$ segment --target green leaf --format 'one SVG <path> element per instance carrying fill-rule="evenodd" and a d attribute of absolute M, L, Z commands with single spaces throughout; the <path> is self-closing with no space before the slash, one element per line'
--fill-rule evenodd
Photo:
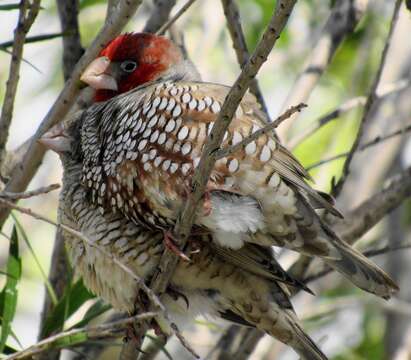
<path fill-rule="evenodd" d="M 20 4 L 18 3 L 14 3 L 16 4 L 10 4 L 0 5 L 0 11 L 7 11 L 19 9 Z"/>
<path fill-rule="evenodd" d="M 5 348 L 7 339 L 11 331 L 11 323 L 15 315 L 18 296 L 17 286 L 20 279 L 22 270 L 21 259 L 19 255 L 19 244 L 16 226 L 14 226 L 12 233 L 9 250 L 9 254 L 7 262 L 7 272 L 10 276 L 7 277 L 5 285 L 1 293 L 0 300 L 0 314 L 2 321 L 0 341 L 0 353 L 3 353 Z"/>
<path fill-rule="evenodd" d="M 106 304 L 101 300 L 97 300 L 88 310 L 81 321 L 78 322 L 69 329 L 71 329 L 84 327 L 85 326 L 92 320 L 109 310 L 111 307 L 110 305 Z"/>
<path fill-rule="evenodd" d="M 41 333 L 42 337 L 46 337 L 53 333 L 55 330 L 59 330 L 63 328 L 65 321 L 76 311 L 88 300 L 94 298 L 94 295 L 87 290 L 83 284 L 82 280 L 78 280 L 75 284 L 66 288 L 65 293 L 52 311 L 45 322 L 44 326 Z"/>
<path fill-rule="evenodd" d="M 44 283 L 45 283 L 48 292 L 51 300 L 54 306 L 57 304 L 58 300 L 54 290 L 43 268 L 42 267 L 40 262 L 33 248 L 23 227 L 20 223 L 17 217 L 12 213 L 11 215 L 13 219 L 18 230 L 26 244 L 39 270 Z"/>

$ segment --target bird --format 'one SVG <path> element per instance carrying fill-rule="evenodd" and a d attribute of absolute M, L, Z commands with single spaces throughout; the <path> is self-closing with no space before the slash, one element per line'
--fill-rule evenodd
<path fill-rule="evenodd" d="M 136 223 L 149 228 L 155 227 L 163 231 L 167 239 L 192 188 L 191 178 L 198 165 L 204 145 L 231 87 L 202 81 L 192 63 L 185 59 L 180 49 L 166 37 L 145 33 L 125 33 L 112 40 L 88 66 L 81 76 L 81 80 L 96 90 L 94 104 L 86 111 L 80 139 L 84 152 L 82 181 L 91 192 L 92 198 L 102 213 L 111 207 Z M 293 155 L 273 134 L 264 134 L 237 151 L 217 160 L 207 185 L 204 204 L 196 213 L 193 232 L 211 232 L 213 240 L 220 246 L 236 250 L 249 243 L 270 247 L 278 246 L 290 249 L 305 255 L 319 257 L 361 289 L 387 299 L 399 288 L 387 274 L 368 259 L 343 241 L 320 217 L 316 209 L 322 208 L 337 216 L 342 216 L 333 204 L 330 196 L 309 186 L 310 175 Z M 267 119 L 253 96 L 247 93 L 240 103 L 222 142 L 223 149 L 236 144 L 265 126 Z"/>
<path fill-rule="evenodd" d="M 292 278 L 279 266 L 269 248 L 250 243 L 237 250 L 225 249 L 211 239 L 212 233 L 193 235 L 188 247 L 196 244 L 189 262 L 180 259 L 166 291 L 160 299 L 167 309 L 170 320 L 180 327 L 187 321 L 200 313 L 244 326 L 256 327 L 293 348 L 304 360 L 326 360 L 327 357 L 304 331 L 296 315 L 289 298 L 289 287 L 308 290 L 305 286 Z M 132 314 L 137 311 L 139 287 L 133 276 L 115 263 L 115 258 L 142 279 L 148 281 L 157 268 L 164 250 L 163 233 L 155 228 L 149 229 L 129 219 L 117 211 L 100 212 L 98 204 L 94 202 L 89 187 L 82 182 L 84 151 L 80 140 L 85 118 L 81 114 L 66 119 L 52 128 L 40 139 L 41 143 L 59 154 L 63 167 L 63 182 L 59 202 L 58 218 L 60 223 L 83 234 L 88 242 L 63 228 L 64 237 L 68 248 L 73 267 L 82 277 L 86 286 L 93 292 L 118 310 Z M 170 324 L 160 315 L 156 320 L 158 326 L 167 334 L 170 330 Z"/>

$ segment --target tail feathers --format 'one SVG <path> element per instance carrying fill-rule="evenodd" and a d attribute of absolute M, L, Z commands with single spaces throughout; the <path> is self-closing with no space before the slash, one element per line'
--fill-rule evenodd
<path fill-rule="evenodd" d="M 334 242 L 335 248 L 338 251 L 339 259 L 324 259 L 328 264 L 342 274 L 353 283 L 360 288 L 368 292 L 372 293 L 385 299 L 389 299 L 392 294 L 400 289 L 397 285 L 386 273 L 360 253 L 342 242 Z"/>
<path fill-rule="evenodd" d="M 289 322 L 290 327 L 292 327 L 294 336 L 293 340 L 290 344 L 296 352 L 300 355 L 301 359 L 308 360 L 328 360 L 328 358 L 315 343 L 304 331 L 298 323 L 294 319 L 290 319 Z"/>

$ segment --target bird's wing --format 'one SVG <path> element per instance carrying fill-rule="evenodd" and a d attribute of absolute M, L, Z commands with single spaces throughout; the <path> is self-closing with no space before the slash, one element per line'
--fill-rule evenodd
<path fill-rule="evenodd" d="M 144 213 L 150 222 L 174 220 L 190 189 L 190 180 L 199 161 L 204 144 L 213 126 L 229 88 L 221 85 L 189 82 L 165 82 L 148 84 L 89 109 L 84 122 L 81 141 L 84 149 L 84 182 L 92 191 L 94 200 L 104 208 L 104 204 L 120 209 L 134 219 Z M 242 149 L 217 161 L 208 184 L 209 190 L 218 189 L 255 197 L 257 201 L 266 196 L 261 188 L 272 187 L 271 204 L 278 208 L 275 212 L 287 214 L 289 206 L 293 207 L 293 191 L 287 184 L 294 184 L 296 189 L 334 213 L 339 214 L 331 203 L 309 186 L 304 179 L 309 176 L 299 162 L 271 134 L 260 137 Z M 227 132 L 222 146 L 226 147 L 237 143 L 264 126 L 257 103 L 252 95 L 245 95 Z"/>

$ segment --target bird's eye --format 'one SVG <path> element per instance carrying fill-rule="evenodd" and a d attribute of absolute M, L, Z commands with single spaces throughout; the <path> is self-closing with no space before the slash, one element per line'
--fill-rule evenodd
<path fill-rule="evenodd" d="M 123 71 L 128 72 L 133 72 L 137 67 L 137 63 L 135 61 L 129 60 L 125 60 L 127 61 L 122 62 L 120 66 Z"/>

